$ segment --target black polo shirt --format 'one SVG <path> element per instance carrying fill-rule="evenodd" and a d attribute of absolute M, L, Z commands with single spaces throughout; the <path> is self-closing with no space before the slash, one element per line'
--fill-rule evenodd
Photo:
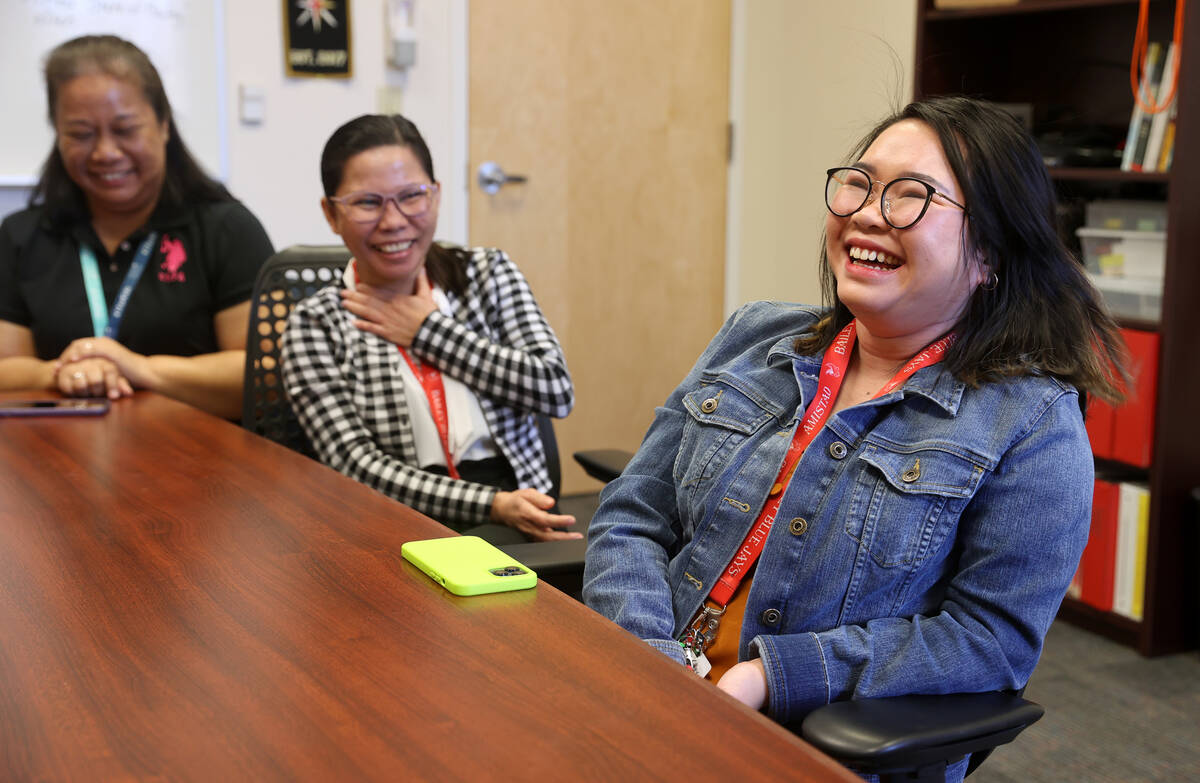
<path fill-rule="evenodd" d="M 37 356 L 44 360 L 57 358 L 72 340 L 93 335 L 93 326 L 82 274 L 79 249 L 85 243 L 95 253 L 108 309 L 112 306 L 141 241 L 151 230 L 158 233 L 147 265 L 132 294 L 115 339 L 139 354 L 198 355 L 219 350 L 213 324 L 214 314 L 249 299 L 258 269 L 274 250 L 260 222 L 237 201 L 230 201 L 182 207 L 159 207 L 144 226 L 124 241 L 110 257 L 87 220 L 53 225 L 39 206 L 10 215 L 0 226 L 0 319 L 32 329 Z"/>

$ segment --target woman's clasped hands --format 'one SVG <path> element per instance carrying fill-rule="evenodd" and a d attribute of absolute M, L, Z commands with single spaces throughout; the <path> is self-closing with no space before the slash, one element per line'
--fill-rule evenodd
<path fill-rule="evenodd" d="M 56 387 L 63 395 L 82 397 L 106 397 L 113 399 L 131 396 L 135 388 L 142 388 L 150 385 L 150 369 L 146 357 L 129 350 L 115 340 L 105 337 L 80 338 L 69 344 L 55 363 L 54 378 Z"/>

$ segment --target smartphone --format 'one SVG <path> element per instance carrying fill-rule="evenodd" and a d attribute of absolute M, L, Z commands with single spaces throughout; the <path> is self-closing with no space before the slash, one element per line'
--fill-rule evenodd
<path fill-rule="evenodd" d="M 536 573 L 491 544 L 476 536 L 458 536 L 407 542 L 401 546 L 402 556 L 452 593 L 465 596 L 526 589 L 534 587 L 537 581 Z"/>
<path fill-rule="evenodd" d="M 9 416 L 92 416 L 105 414 L 110 409 L 110 401 L 105 398 L 69 398 L 65 399 L 17 400 L 0 400 L 0 417 Z"/>

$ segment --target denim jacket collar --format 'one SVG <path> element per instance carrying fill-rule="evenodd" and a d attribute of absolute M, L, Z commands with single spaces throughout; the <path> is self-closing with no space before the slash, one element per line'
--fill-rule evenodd
<path fill-rule="evenodd" d="M 901 388 L 881 399 L 887 399 L 897 393 L 912 393 L 926 397 L 953 416 L 957 414 L 965 387 L 964 383 L 954 378 L 952 374 L 945 371 L 943 365 L 939 364 L 918 370 Z M 813 381 L 818 377 L 822 356 L 799 354 L 794 348 L 798 334 L 779 339 L 768 351 L 767 364 L 772 367 L 787 361 L 792 363 L 798 384 L 806 377 Z"/>

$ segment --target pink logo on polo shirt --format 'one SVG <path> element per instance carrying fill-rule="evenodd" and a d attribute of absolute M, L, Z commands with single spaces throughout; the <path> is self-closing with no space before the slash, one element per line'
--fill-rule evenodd
<path fill-rule="evenodd" d="M 161 282 L 185 282 L 186 278 L 181 269 L 187 260 L 186 252 L 180 239 L 172 239 L 164 235 L 159 250 L 165 257 L 160 266 L 158 278 Z"/>

